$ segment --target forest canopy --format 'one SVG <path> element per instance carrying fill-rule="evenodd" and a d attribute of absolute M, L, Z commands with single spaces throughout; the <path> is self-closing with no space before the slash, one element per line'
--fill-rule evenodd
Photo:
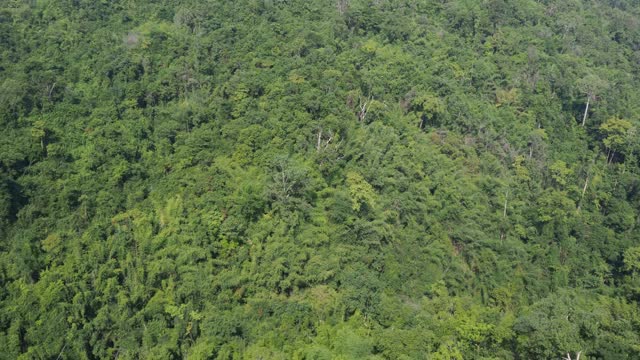
<path fill-rule="evenodd" d="M 3 0 L 0 7 L 0 359 L 576 359 L 640 359 L 640 5 L 639 0 L 207 0 L 90 1 L 86 0 Z"/>

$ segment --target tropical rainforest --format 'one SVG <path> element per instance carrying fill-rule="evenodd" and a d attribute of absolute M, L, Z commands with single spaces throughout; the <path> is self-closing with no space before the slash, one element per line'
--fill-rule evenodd
<path fill-rule="evenodd" d="M 640 359 L 640 2 L 636 0 L 55 0 L 1 0 L 0 11 L 0 359 Z"/>

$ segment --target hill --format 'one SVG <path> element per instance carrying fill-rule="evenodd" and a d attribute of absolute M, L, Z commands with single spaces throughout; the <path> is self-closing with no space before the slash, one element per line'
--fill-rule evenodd
<path fill-rule="evenodd" d="M 0 5 L 0 344 L 3 359 L 548 359 L 556 358 L 605 359 L 640 358 L 640 11 L 638 0 L 377 0 L 99 1 L 77 0 L 3 1 Z"/>

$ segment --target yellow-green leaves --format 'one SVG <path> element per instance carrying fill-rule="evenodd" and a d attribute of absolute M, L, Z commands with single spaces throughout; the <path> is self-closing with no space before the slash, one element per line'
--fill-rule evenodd
<path fill-rule="evenodd" d="M 552 177 L 557 184 L 563 186 L 567 184 L 567 179 L 573 172 L 573 170 L 567 167 L 567 165 L 564 161 L 558 160 L 552 164 L 549 168 Z"/>
<path fill-rule="evenodd" d="M 49 234 L 41 243 L 43 249 L 47 252 L 52 252 L 59 248 L 60 245 L 62 241 L 60 236 L 57 234 Z"/>
<path fill-rule="evenodd" d="M 525 157 L 522 155 L 518 155 L 515 159 L 513 166 L 515 171 L 516 177 L 519 181 L 528 181 L 530 180 L 530 176 L 528 168 L 525 165 Z"/>
<path fill-rule="evenodd" d="M 634 273 L 632 274 L 640 273 L 640 247 L 632 247 L 625 250 L 624 255 L 624 270 Z"/>
<path fill-rule="evenodd" d="M 503 105 L 509 105 L 518 104 L 520 97 L 520 91 L 516 88 L 509 89 L 496 89 L 496 106 L 499 107 Z"/>
<path fill-rule="evenodd" d="M 352 209 L 355 211 L 360 211 L 363 204 L 373 208 L 375 205 L 375 192 L 373 188 L 359 173 L 353 172 L 347 172 L 347 184 L 349 187 L 349 192 L 351 196 L 352 204 Z"/>
<path fill-rule="evenodd" d="M 606 137 L 602 140 L 606 147 L 615 151 L 620 150 L 629 143 L 632 134 L 635 130 L 630 122 L 616 117 L 608 119 L 608 120 L 600 126 L 600 132 Z"/>

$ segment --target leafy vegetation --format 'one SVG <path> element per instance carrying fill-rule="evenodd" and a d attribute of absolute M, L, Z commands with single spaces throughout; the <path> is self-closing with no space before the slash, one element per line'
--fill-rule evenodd
<path fill-rule="evenodd" d="M 640 7 L 636 0 L 398 0 L 89 1 L 85 0 L 3 1 L 0 10 L 0 359 L 255 359 L 542 359 L 581 355 L 581 359 L 627 359 L 640 357 L 640 101 Z"/>

